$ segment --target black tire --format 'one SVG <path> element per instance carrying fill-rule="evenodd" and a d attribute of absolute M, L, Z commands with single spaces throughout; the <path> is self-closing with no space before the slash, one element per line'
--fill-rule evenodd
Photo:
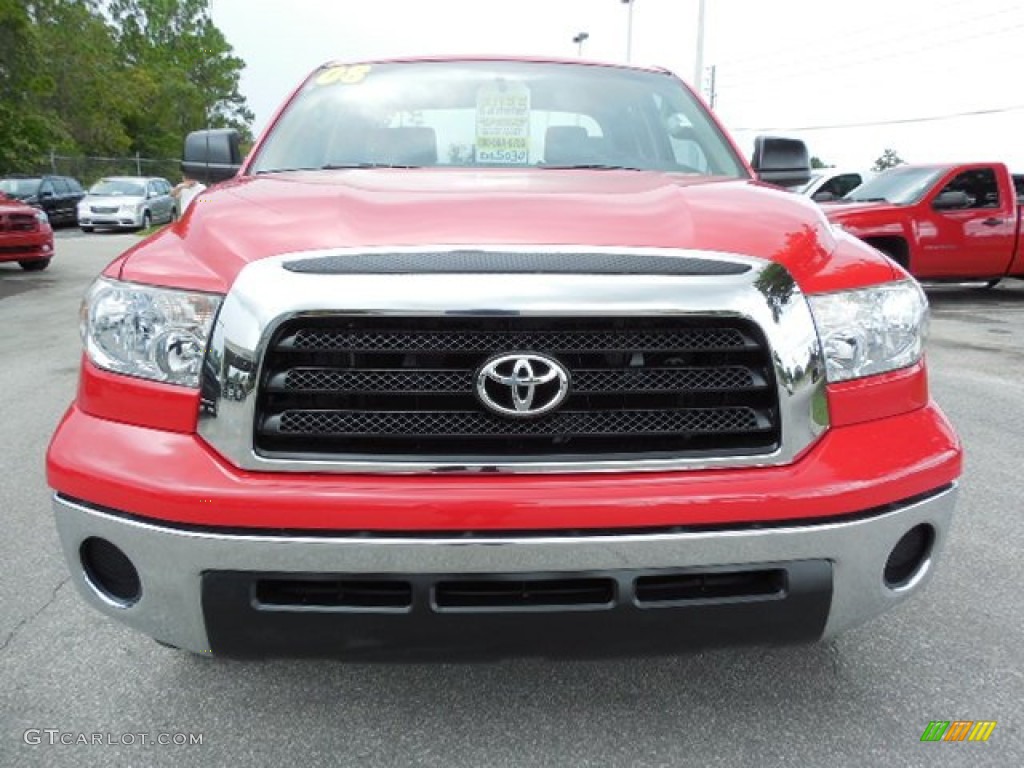
<path fill-rule="evenodd" d="M 141 230 L 148 230 L 152 225 L 152 217 L 150 212 L 146 211 L 143 216 Z"/>
<path fill-rule="evenodd" d="M 81 226 L 80 228 L 83 233 L 91 233 L 94 231 L 94 227 L 90 226 Z"/>
<path fill-rule="evenodd" d="M 23 270 L 32 272 L 45 270 L 50 265 L 51 258 L 46 258 L 46 259 L 27 261 L 19 261 L 19 265 Z"/>
<path fill-rule="evenodd" d="M 1001 282 L 1002 278 L 994 278 L 985 282 L 985 284 L 981 287 L 984 289 L 989 290 L 997 286 Z"/>

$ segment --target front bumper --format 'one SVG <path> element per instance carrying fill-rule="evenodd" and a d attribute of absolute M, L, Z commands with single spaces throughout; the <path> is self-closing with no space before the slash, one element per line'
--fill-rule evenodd
<path fill-rule="evenodd" d="M 142 226 L 142 214 L 138 212 L 121 212 L 106 214 L 95 213 L 90 211 L 86 212 L 79 211 L 77 219 L 79 226 L 102 228 L 138 228 Z"/>
<path fill-rule="evenodd" d="M 811 641 L 853 627 L 905 600 L 927 582 L 948 534 L 957 489 L 955 483 L 918 498 L 857 516 L 826 522 L 658 532 L 513 535 L 325 535 L 266 532 L 244 533 L 159 524 L 88 506 L 57 494 L 54 501 L 57 526 L 74 581 L 89 604 L 160 641 L 193 651 L 245 656 L 308 653 L 358 658 L 377 653 L 539 653 L 666 652 L 695 644 Z M 454 579 L 479 596 L 498 583 L 526 584 L 568 580 L 608 585 L 607 596 L 584 604 L 483 598 L 452 604 L 439 596 Z M 83 542 L 94 536 L 112 542 L 135 564 L 141 579 L 141 596 L 130 605 L 110 598 L 85 571 L 80 556 Z M 892 549 L 905 533 L 919 525 L 930 526 L 933 537 L 927 556 L 910 577 L 896 588 L 886 586 L 882 573 Z M 645 604 L 637 584 L 662 576 L 685 584 L 704 577 L 708 591 Z M 372 590 L 397 583 L 408 585 L 407 600 L 336 599 L 350 588 Z M 739 590 L 716 587 L 716 574 L 727 574 Z M 317 590 L 327 580 L 348 586 Z"/>
<path fill-rule="evenodd" d="M 48 225 L 45 230 L 22 234 L 5 234 L 0 237 L 0 262 L 19 261 L 32 261 L 52 258 L 54 252 L 53 235 Z"/>

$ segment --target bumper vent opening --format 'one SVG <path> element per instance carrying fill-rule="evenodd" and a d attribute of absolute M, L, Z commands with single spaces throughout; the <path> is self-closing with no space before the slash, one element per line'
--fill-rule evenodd
<path fill-rule="evenodd" d="M 255 598 L 258 605 L 279 607 L 290 606 L 316 608 L 403 609 L 412 607 L 412 587 L 409 582 L 384 580 L 280 579 L 262 579 L 255 584 Z"/>
<path fill-rule="evenodd" d="M 923 568 L 930 556 L 935 538 L 935 530 L 928 524 L 919 524 L 911 529 L 899 540 L 886 561 L 883 576 L 886 586 L 893 589 L 903 587 L 910 583 Z"/>
<path fill-rule="evenodd" d="M 592 579 L 501 580 L 455 581 L 440 582 L 434 589 L 434 603 L 438 609 L 501 609 L 557 607 L 561 608 L 584 607 L 611 607 L 615 597 L 615 582 L 611 579 Z"/>
<path fill-rule="evenodd" d="M 79 552 L 81 563 L 91 585 L 107 599 L 124 606 L 136 603 L 141 596 L 142 589 L 141 582 L 137 569 L 124 552 L 108 540 L 97 537 L 91 537 L 82 542 Z"/>
<path fill-rule="evenodd" d="M 772 569 L 711 573 L 686 573 L 641 577 L 635 581 L 635 592 L 637 604 L 642 605 L 674 603 L 691 601 L 742 598 L 783 597 L 787 590 L 787 575 L 784 569 Z"/>

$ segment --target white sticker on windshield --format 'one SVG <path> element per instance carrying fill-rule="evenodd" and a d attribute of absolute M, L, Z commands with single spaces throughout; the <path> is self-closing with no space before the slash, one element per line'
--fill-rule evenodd
<path fill-rule="evenodd" d="M 526 85 L 521 83 L 500 81 L 480 88 L 477 94 L 476 113 L 476 162 L 502 164 L 529 164 L 530 102 L 530 92 Z"/>

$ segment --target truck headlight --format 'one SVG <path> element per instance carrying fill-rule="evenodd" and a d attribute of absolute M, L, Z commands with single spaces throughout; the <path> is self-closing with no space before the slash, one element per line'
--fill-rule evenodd
<path fill-rule="evenodd" d="M 98 367 L 115 372 L 157 381 L 197 388 L 204 354 L 214 318 L 222 300 L 218 295 L 153 287 L 100 278 L 93 283 L 83 302 L 81 312 L 81 333 L 88 357 Z"/>
<path fill-rule="evenodd" d="M 38 210 L 34 213 L 36 218 L 40 223 L 40 224 L 49 223 L 48 216 L 45 211 Z"/>
<path fill-rule="evenodd" d="M 826 362 L 827 381 L 834 382 L 849 380 L 911 366 L 921 358 L 928 325 L 928 303 L 923 291 L 916 281 L 909 280 L 883 284 L 867 288 L 808 296 Z"/>

